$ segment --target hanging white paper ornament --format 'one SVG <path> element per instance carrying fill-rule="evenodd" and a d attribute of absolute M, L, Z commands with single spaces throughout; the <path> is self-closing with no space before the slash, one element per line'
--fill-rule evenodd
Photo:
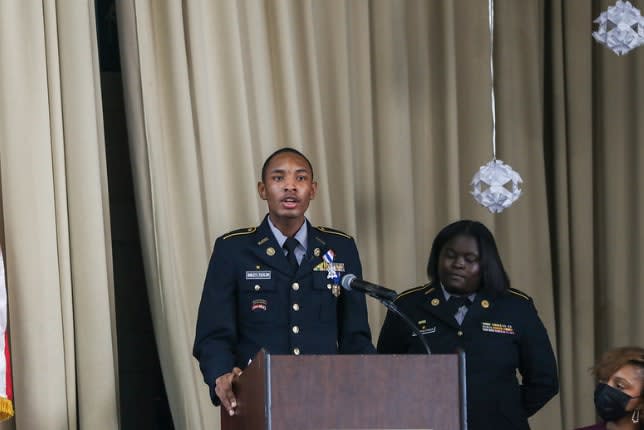
<path fill-rule="evenodd" d="M 641 16 L 639 9 L 633 7 L 629 1 L 625 1 L 618 0 L 614 6 L 609 6 L 607 12 L 602 12 L 598 18 L 592 21 L 599 24 L 597 31 L 592 33 L 593 38 L 606 46 L 618 55 L 622 55 L 639 46 L 644 45 L 644 17 Z"/>
<path fill-rule="evenodd" d="M 471 193 L 477 202 L 488 209 L 491 213 L 499 213 L 510 206 L 520 197 L 522 180 L 520 175 L 509 166 L 505 164 L 500 160 L 495 159 L 480 167 L 479 171 L 474 176 L 471 183 L 472 189 Z"/>
<path fill-rule="evenodd" d="M 493 0 L 488 0 L 490 43 L 490 62 L 492 129 L 492 160 L 482 166 L 474 176 L 470 184 L 472 188 L 471 193 L 477 202 L 488 209 L 491 213 L 499 213 L 513 204 L 520 196 L 522 192 L 520 186 L 522 182 L 521 176 L 509 166 L 496 158 L 496 121 L 494 87 L 493 48 L 493 29 L 494 25 L 493 10 Z"/>

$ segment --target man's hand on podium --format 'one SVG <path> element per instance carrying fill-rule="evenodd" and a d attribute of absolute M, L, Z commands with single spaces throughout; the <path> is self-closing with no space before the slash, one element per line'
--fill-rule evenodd
<path fill-rule="evenodd" d="M 242 374 L 242 370 L 238 367 L 234 367 L 232 372 L 224 374 L 215 379 L 215 391 L 221 402 L 221 406 L 225 408 L 230 416 L 235 415 L 237 404 L 233 389 L 233 383 L 235 383 Z"/>

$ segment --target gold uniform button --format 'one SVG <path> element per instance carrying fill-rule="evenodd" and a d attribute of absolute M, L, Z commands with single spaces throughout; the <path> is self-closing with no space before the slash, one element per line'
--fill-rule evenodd
<path fill-rule="evenodd" d="M 293 349 L 293 353 L 296 355 L 300 355 L 300 349 L 296 347 L 296 348 Z"/>
<path fill-rule="evenodd" d="M 300 307 L 299 304 L 296 303 L 292 305 L 292 309 L 295 311 L 299 311 Z"/>
<path fill-rule="evenodd" d="M 300 284 L 296 282 L 292 284 L 292 288 L 294 291 L 298 291 L 300 287 L 299 285 Z"/>
<path fill-rule="evenodd" d="M 330 289 L 328 290 L 332 289 L 332 284 L 327 284 L 327 289 Z"/>
<path fill-rule="evenodd" d="M 463 336 L 463 332 L 459 330 L 457 333 L 458 336 Z"/>
<path fill-rule="evenodd" d="M 259 285 L 255 285 L 254 288 L 255 291 L 259 291 L 261 288 L 261 286 Z"/>
<path fill-rule="evenodd" d="M 292 331 L 294 334 L 298 334 L 299 332 L 299 328 L 298 326 L 294 326 L 292 327 Z"/>

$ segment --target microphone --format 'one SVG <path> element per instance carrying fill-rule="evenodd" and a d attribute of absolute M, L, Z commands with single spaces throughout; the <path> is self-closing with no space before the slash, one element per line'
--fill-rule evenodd
<path fill-rule="evenodd" d="M 369 295 L 377 299 L 383 299 L 392 301 L 397 297 L 397 293 L 393 290 L 374 284 L 358 278 L 353 274 L 347 274 L 342 277 L 341 284 L 344 289 L 350 291 L 354 289 Z"/>

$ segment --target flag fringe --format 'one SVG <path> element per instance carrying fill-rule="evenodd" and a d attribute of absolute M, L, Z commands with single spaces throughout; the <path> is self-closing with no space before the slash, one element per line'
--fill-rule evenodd
<path fill-rule="evenodd" d="M 14 416 L 13 402 L 9 399 L 0 397 L 0 421 L 3 421 L 10 418 Z"/>

